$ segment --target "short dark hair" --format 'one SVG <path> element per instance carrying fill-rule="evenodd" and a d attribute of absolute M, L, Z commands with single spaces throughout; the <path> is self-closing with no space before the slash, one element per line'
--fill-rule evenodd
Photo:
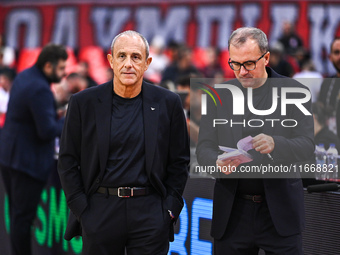
<path fill-rule="evenodd" d="M 13 81 L 16 75 L 16 71 L 14 69 L 7 67 L 3 67 L 5 68 L 1 68 L 0 71 L 0 75 L 6 76 L 11 82 Z"/>
<path fill-rule="evenodd" d="M 49 44 L 44 47 L 40 53 L 36 62 L 36 66 L 40 69 L 42 70 L 46 63 L 50 62 L 54 67 L 58 64 L 59 60 L 67 60 L 68 56 L 65 46 L 53 44 Z"/>

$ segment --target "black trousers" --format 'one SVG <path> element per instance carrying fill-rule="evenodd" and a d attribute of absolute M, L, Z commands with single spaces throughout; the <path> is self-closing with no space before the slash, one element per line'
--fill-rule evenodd
<path fill-rule="evenodd" d="M 250 200 L 246 200 L 241 198 L 235 198 L 233 208 L 225 234 L 220 240 L 214 240 L 214 255 L 258 255 L 259 249 L 263 249 L 267 255 L 303 255 L 302 244 L 302 238 L 301 234 L 289 236 L 280 236 L 277 232 L 271 218 L 266 202 L 256 203 Z"/>
<path fill-rule="evenodd" d="M 163 207 L 161 198 L 157 193 L 145 196 L 125 198 L 96 193 L 89 198 L 89 205 L 81 216 L 81 220 L 83 241 L 83 255 L 91 255 L 95 254 L 106 255 L 124 255 L 124 251 L 129 255 L 166 255 L 169 248 L 169 229 L 171 222 L 168 212 Z"/>
<path fill-rule="evenodd" d="M 2 177 L 9 200 L 10 220 L 10 240 L 13 255 L 32 255 L 31 246 L 31 228 L 36 215 L 37 206 L 38 206 L 43 188 L 45 183 L 17 170 L 5 167 L 1 167 Z"/>

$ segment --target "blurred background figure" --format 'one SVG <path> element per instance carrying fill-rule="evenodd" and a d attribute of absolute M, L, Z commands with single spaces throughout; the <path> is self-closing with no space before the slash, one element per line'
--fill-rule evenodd
<path fill-rule="evenodd" d="M 0 36 L 0 69 L 3 67 L 14 67 L 15 61 L 15 51 L 13 48 L 6 46 L 5 40 L 3 35 L 1 33 Z"/>
<path fill-rule="evenodd" d="M 106 71 L 106 80 L 108 81 L 113 80 L 113 72 L 111 68 L 109 66 Z"/>
<path fill-rule="evenodd" d="M 327 110 L 323 105 L 323 104 L 319 102 L 316 102 L 312 104 L 312 108 L 314 123 L 314 127 L 315 143 L 316 145 L 323 144 L 326 150 L 328 149 L 331 143 L 334 143 L 338 151 L 340 151 L 340 141 L 336 134 L 329 130 L 327 126 L 327 119 L 331 113 L 329 107 Z"/>
<path fill-rule="evenodd" d="M 279 42 L 281 42 L 284 48 L 284 53 L 290 55 L 294 55 L 296 52 L 298 48 L 303 47 L 303 43 L 302 40 L 299 35 L 295 32 L 295 28 L 293 23 L 286 21 L 283 24 L 282 30 L 282 34 L 279 38 Z"/>
<path fill-rule="evenodd" d="M 58 119 L 54 98 L 50 87 L 50 83 L 59 83 L 66 74 L 66 61 L 68 57 L 66 50 L 63 46 L 50 44 L 43 48 L 34 66 L 27 69 L 18 74 L 13 82 L 9 100 L 5 124 L 0 135 L 0 158 L 1 172 L 9 202 L 10 222 L 10 242 L 13 255 L 31 255 L 31 234 L 33 222 L 36 215 L 37 207 L 41 197 L 41 193 L 54 166 L 55 142 L 56 137 L 61 135 L 64 119 Z"/>
<path fill-rule="evenodd" d="M 74 94 L 83 90 L 89 87 L 90 87 L 88 79 L 82 75 L 78 73 L 71 73 L 66 77 L 66 81 L 67 89 L 70 94 Z"/>
<path fill-rule="evenodd" d="M 335 133 L 340 137 L 340 123 L 338 124 L 340 121 L 340 109 L 337 109 L 337 106 L 339 106 L 340 80 L 340 37 L 336 37 L 332 42 L 330 46 L 330 50 L 329 59 L 333 65 L 336 70 L 336 74 L 330 76 L 322 82 L 318 100 L 326 107 L 331 107 L 333 111 L 328 122 L 328 126 L 331 131 Z"/>
<path fill-rule="evenodd" d="M 209 78 L 217 78 L 218 81 L 224 81 L 224 72 L 220 64 L 219 58 L 220 52 L 218 48 L 212 47 L 208 47 L 205 51 L 205 65 L 200 71 L 204 77 Z M 218 83 L 220 82 L 215 82 Z"/>
<path fill-rule="evenodd" d="M 194 75 L 192 76 L 185 75 L 187 76 L 182 76 L 178 79 L 176 87 L 177 88 L 177 92 L 180 96 L 182 100 L 184 112 L 187 119 L 187 124 L 190 137 L 190 146 L 196 146 L 198 140 L 198 136 L 199 126 L 201 115 L 201 90 L 190 86 L 190 78 L 200 78 Z"/>
<path fill-rule="evenodd" d="M 51 89 L 53 93 L 56 104 L 57 113 L 59 117 L 65 116 L 69 99 L 72 94 L 69 92 L 67 83 L 66 79 L 64 79 L 59 83 L 55 83 L 51 85 Z"/>
<path fill-rule="evenodd" d="M 176 90 L 177 94 L 179 94 L 182 101 L 183 108 L 185 112 L 185 114 L 187 117 L 190 111 L 190 77 L 189 75 L 185 75 L 178 78 L 176 86 Z"/>
<path fill-rule="evenodd" d="M 193 64 L 192 54 L 192 50 L 188 47 L 185 45 L 181 45 L 179 49 L 178 50 L 178 54 L 177 59 L 168 66 L 164 71 L 162 75 L 162 79 L 161 82 L 171 81 L 174 84 L 176 84 L 178 78 L 182 76 L 189 75 L 198 74 L 199 72 L 195 66 Z"/>
<path fill-rule="evenodd" d="M 77 73 L 81 76 L 86 79 L 87 83 L 87 87 L 91 87 L 99 85 L 92 79 L 92 78 L 89 73 L 89 65 L 88 63 L 84 61 L 80 61 L 78 64 Z"/>
<path fill-rule="evenodd" d="M 298 81 L 307 86 L 310 90 L 312 98 L 312 102 L 316 102 L 318 99 L 319 93 L 323 79 L 323 78 L 322 74 L 317 71 L 313 62 L 311 59 L 306 59 L 302 64 L 302 68 L 301 72 L 299 72 L 293 75 L 293 78 L 298 80 Z"/>
<path fill-rule="evenodd" d="M 149 67 L 147 71 L 144 73 L 144 77 L 153 82 L 154 83 L 160 83 L 162 77 L 162 73 L 163 71 L 168 65 L 170 61 L 169 57 L 165 54 L 165 41 L 163 37 L 159 35 L 156 35 L 152 40 L 150 47 L 150 57 L 152 57 L 152 62 Z"/>
<path fill-rule="evenodd" d="M 0 133 L 5 121 L 5 115 L 6 115 L 9 96 L 12 85 L 14 79 L 16 74 L 14 70 L 9 68 L 4 68 L 0 69 Z"/>
<path fill-rule="evenodd" d="M 189 76 L 191 75 L 186 75 L 178 78 L 176 86 L 176 92 L 180 97 L 182 101 L 184 113 L 186 118 L 188 131 L 190 140 L 190 172 L 194 172 L 194 168 L 198 165 L 197 161 L 196 152 L 195 154 L 196 146 L 198 141 L 199 127 L 201 116 L 201 94 L 202 90 L 193 86 L 190 86 L 190 78 L 199 78 L 195 75 Z"/>
<path fill-rule="evenodd" d="M 284 48 L 282 44 L 283 43 L 277 42 L 271 46 L 270 51 L 270 55 L 269 66 L 278 73 L 288 77 L 292 77 L 294 73 L 293 67 L 291 65 L 285 58 L 284 52 Z"/>

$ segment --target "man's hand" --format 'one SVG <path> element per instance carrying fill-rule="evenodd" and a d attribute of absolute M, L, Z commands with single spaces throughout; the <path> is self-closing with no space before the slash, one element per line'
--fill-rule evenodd
<path fill-rule="evenodd" d="M 240 160 L 237 159 L 233 160 L 227 159 L 225 160 L 217 160 L 216 163 L 217 167 L 220 167 L 221 171 L 225 174 L 228 175 L 232 173 L 233 172 L 232 169 L 236 169 L 236 167 L 240 165 Z"/>
<path fill-rule="evenodd" d="M 254 149 L 262 154 L 266 154 L 271 153 L 274 149 L 275 145 L 274 140 L 272 137 L 261 133 L 253 138 L 253 149 Z"/>

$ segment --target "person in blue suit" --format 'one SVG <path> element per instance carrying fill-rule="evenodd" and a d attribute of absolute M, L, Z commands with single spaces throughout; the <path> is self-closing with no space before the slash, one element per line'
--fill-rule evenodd
<path fill-rule="evenodd" d="M 178 218 L 184 204 L 182 194 L 187 180 L 190 151 L 185 117 L 180 98 L 177 94 L 143 81 L 143 75 L 151 62 L 148 43 L 142 35 L 134 31 L 126 31 L 114 37 L 108 59 L 114 74 L 113 80 L 98 86 L 87 89 L 76 94 L 71 97 L 60 142 L 60 151 L 58 165 L 58 171 L 70 211 L 67 227 L 64 238 L 69 240 L 78 235 L 82 235 L 84 255 L 100 254 L 105 255 L 124 255 L 125 249 L 128 255 L 148 255 L 152 254 L 167 255 L 169 247 L 169 241 L 173 240 L 173 225 Z"/>
<path fill-rule="evenodd" d="M 9 101 L 5 124 L 0 137 L 0 162 L 4 184 L 8 195 L 10 208 L 10 238 L 13 255 L 31 255 L 31 229 L 42 190 L 54 165 L 54 158 L 55 138 L 61 134 L 64 119 L 57 116 L 54 98 L 50 87 L 50 83 L 58 83 L 66 75 L 65 70 L 68 55 L 64 47 L 57 45 L 49 44 L 42 49 L 34 66 L 25 70 L 18 74 L 13 83 Z"/>
<path fill-rule="evenodd" d="M 314 143 L 313 120 L 311 109 L 310 93 L 306 87 L 292 79 L 280 75 L 267 66 L 269 60 L 268 41 L 264 32 L 257 28 L 242 27 L 234 31 L 229 38 L 230 65 L 237 79 L 226 82 L 226 88 L 217 88 L 216 92 L 220 95 L 222 104 L 216 106 L 208 100 L 207 109 L 207 114 L 203 115 L 200 124 L 199 139 L 196 153 L 199 164 L 203 166 L 218 166 L 222 170 L 216 181 L 214 190 L 213 211 L 211 234 L 214 239 L 214 254 L 257 255 L 261 247 L 267 254 L 286 254 L 303 255 L 301 232 L 304 227 L 304 198 L 302 181 L 299 173 L 292 171 L 287 173 L 279 169 L 293 169 L 294 164 L 304 162 L 314 157 Z M 218 160 L 219 145 L 235 148 L 238 141 L 251 135 L 249 152 L 254 161 L 242 164 L 239 159 Z M 242 171 L 249 169 L 260 169 L 266 167 L 276 167 L 279 171 L 272 174 L 242 174 Z M 229 123 L 213 126 L 214 119 L 226 119 Z M 244 95 L 244 100 L 235 100 L 236 91 Z M 243 113 L 236 113 L 239 109 L 243 109 Z M 252 101 L 248 99 L 247 94 L 251 95 Z M 233 94 L 228 88 L 234 88 Z M 284 95 L 285 90 L 291 93 Z M 276 88 L 277 94 L 273 92 Z M 289 102 L 284 97 L 289 98 Z M 250 168 L 254 166 L 259 168 Z"/>

